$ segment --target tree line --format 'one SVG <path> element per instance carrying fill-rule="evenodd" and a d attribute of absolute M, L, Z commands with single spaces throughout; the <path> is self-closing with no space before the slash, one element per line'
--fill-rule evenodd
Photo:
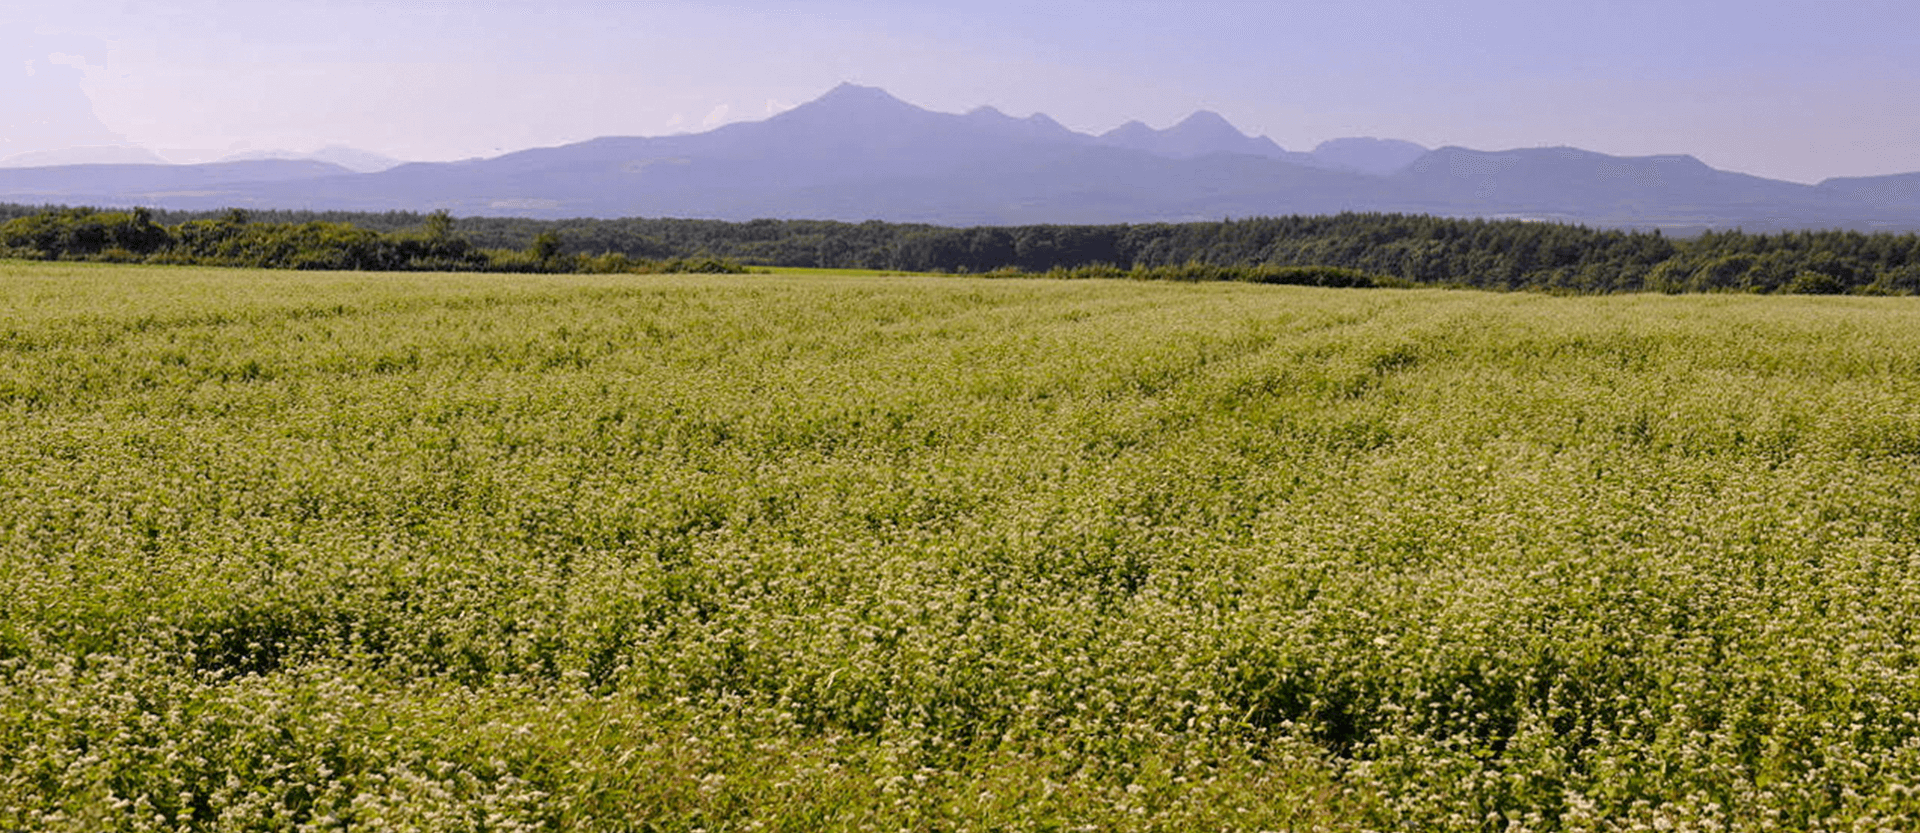
<path fill-rule="evenodd" d="M 241 209 L 231 209 L 212 215 L 167 216 L 146 208 L 107 212 L 90 208 L 62 208 L 23 212 L 8 206 L 13 217 L 0 224 L 0 257 L 284 269 L 385 271 L 588 272 L 745 272 L 739 264 L 711 257 L 647 260 L 612 251 L 594 255 L 566 251 L 557 233 L 537 231 L 522 249 L 479 248 L 454 229 L 455 221 L 446 211 L 423 215 L 343 215 L 331 220 L 294 216 L 289 211 L 264 221 Z M 367 216 L 377 219 L 365 226 L 353 220 Z"/>
<path fill-rule="evenodd" d="M 1822 231 L 1757 234 L 1726 230 L 1678 240 L 1655 232 L 1607 230 L 1539 222 L 1367 213 L 1174 223 L 953 228 L 918 224 L 800 220 L 581 219 L 545 220 L 408 213 L 101 211 L 0 206 L 0 249 L 14 257 L 89 258 L 296 268 L 528 271 L 639 271 L 736 270 L 745 266 L 839 268 L 968 274 L 1102 276 L 1194 280 L 1230 279 L 1349 286 L 1443 286 L 1578 293 L 1713 291 L 1920 294 L 1920 235 Z"/>

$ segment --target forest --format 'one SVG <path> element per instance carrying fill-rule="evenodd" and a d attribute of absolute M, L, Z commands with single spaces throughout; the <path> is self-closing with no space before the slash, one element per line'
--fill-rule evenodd
<path fill-rule="evenodd" d="M 757 220 L 743 223 L 694 219 L 542 220 L 434 214 L 261 211 L 189 212 L 0 206 L 0 256 L 275 268 L 419 271 L 592 272 L 741 271 L 748 267 L 862 269 L 940 273 L 1247 281 L 1348 286 L 1432 286 L 1590 294 L 1638 291 L 1912 295 L 1920 292 L 1920 235 L 1806 230 L 1758 235 L 1730 229 L 1681 240 L 1653 232 L 1611 230 L 1538 222 L 1369 213 L 1098 226 L 1045 225 L 959 228 L 868 221 Z"/>

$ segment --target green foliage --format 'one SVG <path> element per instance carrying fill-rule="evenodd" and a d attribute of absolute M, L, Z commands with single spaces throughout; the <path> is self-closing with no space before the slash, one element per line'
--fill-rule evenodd
<path fill-rule="evenodd" d="M 24 830 L 403 829 L 1804 830 L 1913 830 L 1920 808 L 1909 780 L 1920 768 L 1920 511 L 1920 313 L 1908 299 L 1717 296 L 1565 298 L 1423 291 L 1353 292 L 1235 282 L 927 280 L 878 277 L 360 274 L 0 262 L 0 828 Z"/>
<path fill-rule="evenodd" d="M 595 272 L 734 271 L 753 266 L 976 274 L 1246 281 L 1329 286 L 1436 286 L 1583 294 L 1641 291 L 1694 292 L 1912 294 L 1920 290 L 1907 275 L 1920 264 L 1920 235 L 1796 232 L 1766 235 L 1711 231 L 1693 240 L 1671 240 L 1657 233 L 1610 231 L 1546 223 L 1358 213 L 1175 224 L 953 228 L 908 224 L 759 220 L 745 223 L 666 219 L 540 221 L 520 218 L 454 218 L 450 214 L 262 212 L 96 214 L 89 209 L 45 210 L 0 224 L 0 254 L 39 259 L 97 259 L 289 268 L 383 269 L 416 271 Z"/>
<path fill-rule="evenodd" d="M 744 272 L 739 263 L 709 256 L 658 261 L 636 260 L 619 253 L 593 257 L 566 253 L 562 239 L 554 232 L 542 232 L 525 251 L 480 250 L 455 232 L 456 221 L 444 210 L 426 216 L 417 227 L 381 232 L 338 220 L 311 219 L 305 222 L 256 222 L 251 212 L 232 208 L 213 217 L 183 220 L 170 228 L 158 225 L 148 208 L 113 214 L 82 208 L 37 212 L 0 223 L 0 255 L 32 259 L 79 260 L 306 270 L 570 272 Z"/>
<path fill-rule="evenodd" d="M 143 208 L 128 212 L 98 212 L 84 207 L 42 213 L 13 219 L 0 226 L 0 250 L 9 250 L 23 257 L 48 257 L 69 256 L 79 258 L 97 257 L 113 250 L 118 258 L 130 254 L 150 254 L 165 245 L 167 232 L 153 223 L 151 212 Z"/>
<path fill-rule="evenodd" d="M 1783 286 L 1783 291 L 1794 294 L 1839 294 L 1845 292 L 1848 286 L 1839 278 L 1824 272 L 1809 270 L 1802 270 Z"/>
<path fill-rule="evenodd" d="M 527 252 L 529 259 L 539 262 L 545 263 L 554 261 L 560 256 L 561 250 L 560 238 L 553 232 L 549 231 L 538 234 L 529 247 Z"/>
<path fill-rule="evenodd" d="M 425 220 L 423 236 L 427 239 L 433 241 L 449 241 L 455 236 L 453 231 L 454 221 L 450 212 L 443 209 L 431 213 Z"/>
<path fill-rule="evenodd" d="M 1038 275 L 1011 268 L 996 270 L 986 273 L 989 277 L 1045 277 L 1055 279 L 1122 279 L 1191 282 L 1231 281 L 1267 284 L 1351 288 L 1378 287 L 1413 287 L 1409 281 L 1337 267 L 1256 265 L 1252 266 L 1227 266 L 1198 262 L 1191 262 L 1175 266 L 1136 267 L 1126 270 L 1105 263 L 1073 268 L 1056 267 Z"/>

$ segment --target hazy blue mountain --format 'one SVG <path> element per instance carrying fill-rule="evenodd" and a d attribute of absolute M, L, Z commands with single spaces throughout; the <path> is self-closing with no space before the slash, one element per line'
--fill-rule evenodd
<path fill-rule="evenodd" d="M 22 152 L 0 159 L 0 168 L 15 168 L 89 164 L 167 164 L 166 160 L 148 149 L 129 145 L 90 145 L 51 150 Z"/>
<path fill-rule="evenodd" d="M 1427 148 L 1409 141 L 1368 137 L 1355 137 L 1329 140 L 1321 143 L 1310 154 L 1316 161 L 1327 167 L 1377 175 L 1387 175 L 1405 168 L 1427 152 Z"/>
<path fill-rule="evenodd" d="M 1017 118 L 1007 115 L 992 107 L 980 107 L 966 114 L 966 118 L 982 129 L 1010 139 L 1078 143 L 1090 143 L 1090 137 L 1072 131 L 1046 115 L 1037 113 L 1025 118 Z"/>
<path fill-rule="evenodd" d="M 279 159 L 284 160 L 306 160 L 330 163 L 356 173 L 369 173 L 382 171 L 404 164 L 402 160 L 375 153 L 341 145 L 332 145 L 307 153 L 283 150 L 263 150 L 247 151 L 231 155 L 219 160 L 223 162 Z"/>
<path fill-rule="evenodd" d="M 850 220 L 882 219 L 947 223 L 1086 222 L 1205 218 L 1302 210 L 1337 210 L 1379 190 L 1380 182 L 1364 177 L 1230 154 L 1180 160 L 1101 144 L 1043 117 L 1017 119 L 982 109 L 966 115 L 933 113 L 902 102 L 879 90 L 845 85 L 820 99 L 760 122 L 734 124 L 703 134 L 654 138 L 610 138 L 459 163 L 414 163 L 376 174 L 248 188 L 248 199 L 317 207 L 373 210 L 446 207 L 458 213 L 575 216 L 807 217 Z"/>
<path fill-rule="evenodd" d="M 1891 214 L 1837 193 L 1806 185 L 1717 170 L 1688 155 L 1617 157 L 1566 147 L 1486 152 L 1448 146 L 1425 154 L 1388 178 L 1401 188 L 1401 209 L 1470 216 L 1512 216 L 1612 226 L 1683 227 L 1693 225 L 1738 226 L 1753 230 L 1833 226 L 1872 227 L 1877 221 L 1898 219 Z"/>
<path fill-rule="evenodd" d="M 1820 183 L 1816 189 L 1850 200 L 1864 203 L 1885 210 L 1897 210 L 1920 211 L 1920 172 L 1885 176 L 1865 177 L 1831 178 Z"/>
<path fill-rule="evenodd" d="M 350 171 L 334 164 L 312 161 L 262 160 L 191 165 L 151 164 L 94 164 L 28 168 L 0 169 L 0 201 L 29 204 L 66 204 L 111 206 L 142 205 L 160 207 L 244 206 L 258 204 L 247 196 L 250 186 L 352 175 Z"/>
<path fill-rule="evenodd" d="M 1428 152 L 1409 142 L 1372 139 L 1334 140 L 1308 154 L 1287 152 L 1269 140 L 1248 136 L 1215 114 L 1199 113 L 1163 131 L 1132 123 L 1098 137 L 1074 132 L 1041 114 L 1019 119 L 986 107 L 963 115 L 927 111 L 874 88 L 844 84 L 814 101 L 762 121 L 731 124 L 705 133 L 662 137 L 612 137 L 461 162 L 404 164 L 367 174 L 316 161 L 269 160 L 188 166 L 72 166 L 0 171 L 0 201 L 200 208 L 235 206 L 383 211 L 448 209 L 462 215 L 587 216 L 668 216 L 743 220 L 766 217 L 974 224 L 1155 222 L 1358 210 L 1548 219 L 1599 225 L 1683 229 L 1739 226 L 1754 230 L 1813 227 L 1920 228 L 1920 174 L 1801 185 L 1716 170 L 1689 156 L 1617 157 L 1566 147 L 1485 152 L 1449 146 Z"/>
<path fill-rule="evenodd" d="M 1217 113 L 1203 110 L 1192 114 L 1180 122 L 1163 130 L 1156 130 L 1138 121 L 1131 121 L 1101 135 L 1099 139 L 1102 144 L 1181 159 L 1217 154 L 1236 154 L 1275 158 L 1303 157 L 1294 161 L 1309 162 L 1302 154 L 1291 154 L 1267 137 L 1249 137 Z"/>

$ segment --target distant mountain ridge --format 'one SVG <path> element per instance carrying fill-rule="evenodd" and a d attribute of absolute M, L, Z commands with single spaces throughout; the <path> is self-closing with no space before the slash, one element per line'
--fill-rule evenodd
<path fill-rule="evenodd" d="M 353 172 L 337 165 L 309 160 L 256 160 L 185 165 L 159 164 L 90 164 L 0 169 L 0 200 L 19 203 L 59 203 L 101 205 L 141 205 L 165 207 L 206 198 L 217 199 L 253 184 L 317 180 L 348 175 Z"/>
<path fill-rule="evenodd" d="M 1163 130 L 1132 121 L 1098 136 L 1075 132 L 1041 113 L 1019 119 L 986 106 L 961 115 L 928 111 L 875 88 L 844 84 L 808 103 L 761 121 L 730 124 L 704 133 L 657 137 L 611 137 L 460 162 L 404 164 L 366 174 L 315 160 L 265 160 L 188 166 L 94 165 L 0 170 L 0 201 L 205 209 L 231 207 L 375 211 L 448 209 L 457 214 L 568 217 L 814 218 L 968 225 L 1131 223 L 1366 211 L 1541 219 L 1603 226 L 1684 229 L 1739 226 L 1756 231 L 1796 228 L 1920 229 L 1920 173 L 1798 184 L 1715 170 L 1690 156 L 1617 157 L 1568 147 L 1486 151 L 1365 138 L 1331 140 L 1309 152 L 1289 151 L 1267 138 L 1246 135 L 1220 115 L 1203 110 Z"/>
<path fill-rule="evenodd" d="M 57 150 L 35 151 L 20 153 L 0 158 L 0 169 L 91 164 L 167 164 L 167 160 L 152 151 L 145 148 L 123 145 L 93 145 L 71 147 Z"/>
<path fill-rule="evenodd" d="M 1180 122 L 1163 130 L 1155 130 L 1138 121 L 1131 121 L 1098 137 L 1103 144 L 1138 150 L 1177 159 L 1194 158 L 1214 154 L 1240 154 L 1273 158 L 1311 158 L 1306 155 L 1289 153 L 1269 138 L 1247 136 L 1218 114 L 1203 109 L 1192 114 Z"/>
<path fill-rule="evenodd" d="M 267 150 L 245 151 L 227 156 L 218 161 L 225 162 L 277 159 L 318 161 L 333 164 L 357 173 L 370 173 L 382 171 L 404 164 L 402 160 L 345 146 L 331 145 L 312 152 L 300 152 L 281 150 Z"/>
<path fill-rule="evenodd" d="M 1310 155 L 1321 164 L 1330 167 L 1377 175 L 1385 175 L 1404 169 L 1428 152 L 1427 148 L 1412 142 L 1401 140 L 1366 137 L 1355 137 L 1330 140 L 1320 143 Z"/>

